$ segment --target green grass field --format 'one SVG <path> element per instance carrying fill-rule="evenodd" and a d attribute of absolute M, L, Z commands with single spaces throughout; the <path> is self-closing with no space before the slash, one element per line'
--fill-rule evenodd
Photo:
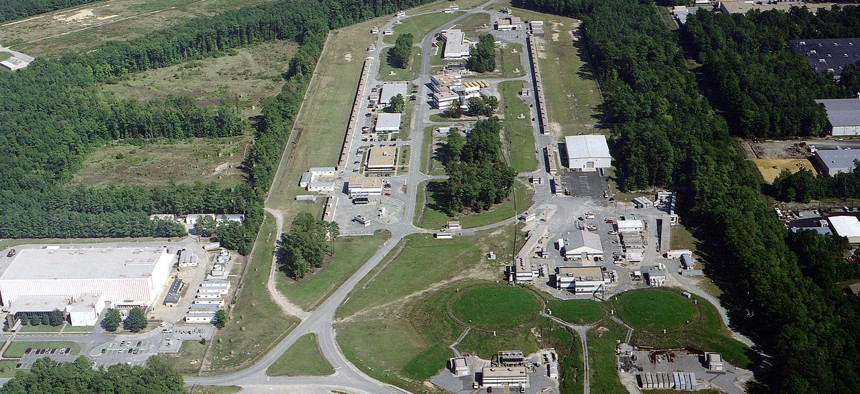
<path fill-rule="evenodd" d="M 596 394 L 614 394 L 627 392 L 626 388 L 621 384 L 617 371 L 616 350 L 617 341 L 623 341 L 627 332 L 626 328 L 610 320 L 605 320 L 588 332 L 588 345 L 591 377 L 590 382 L 590 392 Z"/>
<path fill-rule="evenodd" d="M 594 118 L 598 111 L 598 106 L 603 102 L 595 79 L 591 75 L 586 62 L 581 58 L 578 47 L 573 45 L 570 32 L 574 23 L 573 19 L 514 8 L 514 14 L 528 20 L 532 19 L 545 21 L 544 51 L 539 57 L 538 63 L 543 82 L 549 120 L 551 129 L 557 131 L 559 136 L 600 133 L 608 134 L 608 130 L 594 129 L 598 120 Z M 502 7 L 503 2 L 497 5 Z"/>
<path fill-rule="evenodd" d="M 327 258 L 322 268 L 313 274 L 306 277 L 299 281 L 292 280 L 282 273 L 278 272 L 277 285 L 278 290 L 298 306 L 305 310 L 313 309 L 350 276 L 380 248 L 384 242 L 390 238 L 390 233 L 386 231 L 378 231 L 373 236 L 351 237 L 342 237 L 336 240 L 334 248 L 335 252 L 333 256 Z"/>
<path fill-rule="evenodd" d="M 460 29 L 466 34 L 467 38 L 473 38 L 477 41 L 477 30 L 484 28 L 493 28 L 490 25 L 490 15 L 481 13 L 482 14 L 473 14 L 466 17 L 457 23 L 454 27 Z"/>
<path fill-rule="evenodd" d="M 237 393 L 241 391 L 241 387 L 237 386 L 193 386 L 188 389 L 189 394 L 233 394 Z"/>
<path fill-rule="evenodd" d="M 43 14 L 37 16 L 3 24 L 0 30 L 0 42 L 15 49 L 33 56 L 55 56 L 68 51 L 82 52 L 93 49 L 106 41 L 125 40 L 136 38 L 156 30 L 164 29 L 192 18 L 217 14 L 228 10 L 266 2 L 270 0 L 110 0 Z"/>
<path fill-rule="evenodd" d="M 404 69 L 392 67 L 387 60 L 388 59 L 387 55 L 391 47 L 385 48 L 381 51 L 379 59 L 381 58 L 378 78 L 382 81 L 411 81 L 417 78 L 417 76 L 421 63 L 421 57 L 422 55 L 420 47 L 414 46 L 412 50 L 411 60 L 407 68 Z M 404 98 L 408 100 L 408 96 Z"/>
<path fill-rule="evenodd" d="M 445 169 L 443 164 L 440 159 L 440 154 L 445 144 L 444 140 L 433 138 L 433 130 L 439 127 L 437 126 L 429 126 L 424 129 L 424 145 L 422 148 L 422 160 L 423 158 L 422 172 L 429 175 L 445 175 Z M 423 195 L 418 200 L 423 200 Z"/>
<path fill-rule="evenodd" d="M 249 145 L 252 141 L 252 136 L 247 134 L 241 136 L 217 138 L 197 138 L 176 141 L 158 140 L 138 146 L 120 142 L 111 142 L 87 155 L 81 167 L 67 184 L 67 186 L 81 185 L 103 187 L 110 185 L 126 185 L 133 184 L 148 187 L 165 187 L 174 182 L 178 184 L 190 184 L 198 181 L 207 182 L 215 182 L 224 187 L 234 186 L 244 181 L 245 173 L 240 169 Z"/>
<path fill-rule="evenodd" d="M 397 35 L 410 33 L 413 37 L 413 42 L 420 43 L 426 35 L 438 27 L 452 20 L 464 12 L 442 13 L 434 13 L 410 17 L 410 12 L 407 10 L 407 18 L 403 19 L 401 24 L 396 24 L 393 29 L 395 34 L 384 37 L 384 42 L 388 44 L 394 44 Z"/>
<path fill-rule="evenodd" d="M 534 171 L 537 167 L 538 163 L 535 152 L 534 130 L 532 125 L 530 108 L 518 97 L 521 89 L 521 81 L 509 81 L 499 84 L 499 90 L 502 96 L 502 110 L 505 116 L 503 123 L 503 139 L 507 163 L 518 172 Z M 522 114 L 525 118 L 519 119 Z"/>
<path fill-rule="evenodd" d="M 553 316 L 573 324 L 592 324 L 602 319 L 606 316 L 606 311 L 601 304 L 593 300 L 581 300 L 577 299 L 567 300 L 562 300 L 552 299 L 547 303 L 547 308 L 551 311 Z"/>
<path fill-rule="evenodd" d="M 684 298 L 678 291 L 663 289 L 648 289 L 622 293 L 612 300 L 612 306 L 623 321 L 635 329 L 632 340 L 633 344 L 663 348 L 691 347 L 705 351 L 720 352 L 726 360 L 734 365 L 747 369 L 752 362 L 751 357 L 752 353 L 744 344 L 732 338 L 730 333 L 723 323 L 716 309 L 710 303 L 696 296 L 691 299 Z M 693 300 L 697 300 L 697 304 L 693 304 Z"/>
<path fill-rule="evenodd" d="M 13 54 L 9 52 L 4 51 L 0 51 L 0 61 L 3 61 L 13 57 Z"/>
<path fill-rule="evenodd" d="M 19 329 L 19 333 L 26 333 L 28 334 L 37 333 L 58 334 L 62 328 L 62 325 L 58 326 L 42 325 L 41 324 L 37 326 L 29 325 L 23 326 Z"/>
<path fill-rule="evenodd" d="M 37 349 L 50 349 L 71 348 L 69 355 L 76 355 L 80 353 L 80 345 L 74 342 L 68 341 L 31 341 L 21 340 L 19 341 L 14 341 L 8 346 L 3 354 L 3 357 L 8 358 L 18 358 L 22 357 L 28 348 Z"/>
<path fill-rule="evenodd" d="M 445 226 L 448 220 L 459 220 L 463 228 L 481 227 L 513 217 L 518 213 L 526 211 L 532 204 L 534 190 L 519 179 L 514 181 L 513 194 L 503 202 L 494 206 L 490 210 L 475 214 L 461 215 L 450 217 L 445 213 L 441 201 L 444 196 L 443 182 L 424 182 L 419 186 L 419 190 L 425 187 L 426 191 L 423 195 L 425 202 L 423 207 L 421 203 L 422 195 L 419 191 L 417 198 L 419 202 L 416 206 L 415 225 L 427 229 L 439 229 Z"/>
<path fill-rule="evenodd" d="M 475 327 L 487 330 L 502 330 L 514 328 L 532 321 L 537 317 L 541 307 L 540 302 L 533 293 L 520 287 L 498 286 L 489 286 L 472 288 L 458 294 L 452 305 L 453 314 L 462 321 L 467 323 L 471 322 Z"/>
<path fill-rule="evenodd" d="M 247 271 L 237 294 L 237 301 L 230 312 L 229 319 L 226 326 L 218 331 L 212 341 L 208 361 L 210 365 L 209 371 L 219 372 L 244 368 L 265 353 L 298 324 L 299 320 L 294 317 L 284 315 L 278 305 L 273 302 L 268 293 L 266 285 L 274 252 L 276 231 L 274 218 L 267 213 L 261 226 L 254 251 L 249 257 Z"/>
<path fill-rule="evenodd" d="M 172 355 L 164 353 L 159 355 L 163 360 L 174 368 L 178 372 L 185 375 L 195 375 L 200 371 L 207 345 L 198 341 L 188 340 L 182 342 L 179 355 Z"/>
<path fill-rule="evenodd" d="M 282 75 L 297 47 L 295 42 L 279 40 L 264 43 L 247 48 L 242 48 L 229 51 L 226 56 L 203 60 L 192 61 L 177 65 L 133 74 L 127 79 L 115 84 L 103 85 L 106 89 L 118 97 L 148 100 L 155 98 L 163 98 L 169 95 L 193 97 L 202 106 L 217 104 L 223 100 L 236 100 L 246 117 L 259 115 L 261 111 L 260 100 L 266 97 L 273 97 L 279 93 L 284 83 Z"/>
<path fill-rule="evenodd" d="M 304 335 L 300 338 L 273 364 L 266 371 L 267 375 L 272 376 L 325 376 L 333 374 L 335 372 L 330 364 L 321 353 L 319 347 L 316 335 L 312 333 Z"/>

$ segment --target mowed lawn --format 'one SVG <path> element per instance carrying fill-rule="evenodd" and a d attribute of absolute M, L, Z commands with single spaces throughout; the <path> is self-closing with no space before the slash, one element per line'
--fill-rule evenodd
<path fill-rule="evenodd" d="M 217 331 L 216 335 L 211 342 L 211 348 L 208 356 L 209 370 L 220 372 L 245 368 L 263 355 L 299 323 L 297 318 L 285 315 L 277 304 L 273 302 L 266 288 L 276 241 L 276 225 L 274 217 L 266 212 L 253 252 L 247 259 L 249 265 L 241 285 L 236 294 L 236 302 L 229 314 L 229 319 L 225 327 Z"/>
<path fill-rule="evenodd" d="M 272 0 L 220 0 L 212 1 L 190 0 L 112 0 L 93 3 L 10 22 L 0 25 L 0 42 L 17 50 L 36 57 L 45 56 L 56 56 L 68 51 L 81 52 L 93 49 L 108 41 L 133 39 L 154 31 L 167 28 L 196 17 L 214 15 L 229 10 L 266 2 Z"/>
<path fill-rule="evenodd" d="M 339 237 L 334 244 L 334 255 L 326 258 L 325 265 L 315 272 L 298 281 L 290 279 L 283 272 L 277 272 L 277 289 L 294 303 L 305 310 L 311 310 L 321 303 L 334 290 L 339 286 L 376 252 L 390 236 L 390 231 L 377 231 L 374 235 L 357 237 Z"/>
<path fill-rule="evenodd" d="M 422 50 L 417 46 L 412 47 L 411 61 L 405 69 L 391 66 L 388 61 L 388 54 L 392 47 L 384 48 L 380 53 L 380 65 L 378 79 L 382 81 L 411 81 L 417 78 L 418 71 L 420 68 L 422 60 Z M 403 99 L 409 100 L 408 96 Z"/>
<path fill-rule="evenodd" d="M 407 18 L 401 19 L 401 24 L 395 24 L 393 30 L 395 35 L 385 36 L 382 40 L 387 44 L 394 44 L 397 36 L 403 34 L 412 34 L 414 43 L 418 44 L 423 40 L 425 36 L 435 29 L 463 14 L 462 11 L 447 13 L 436 12 L 424 15 L 419 15 L 410 17 L 410 12 L 407 10 Z M 378 26 L 381 28 L 382 23 Z"/>
<path fill-rule="evenodd" d="M 427 229 L 441 229 L 451 220 L 459 220 L 463 228 L 470 228 L 479 227 L 499 222 L 513 217 L 517 214 L 524 212 L 533 204 L 534 189 L 527 185 L 521 179 L 517 178 L 514 183 L 512 194 L 503 202 L 492 207 L 488 210 L 479 213 L 461 214 L 454 216 L 448 216 L 445 212 L 444 205 L 444 183 L 437 181 L 423 182 L 419 186 L 419 193 L 417 193 L 418 204 L 416 204 L 415 225 Z M 425 203 L 422 207 L 422 199 Z M 421 192 L 422 188 L 426 191 Z"/>
<path fill-rule="evenodd" d="M 458 294 L 452 305 L 453 314 L 462 321 L 486 330 L 503 330 L 517 327 L 533 320 L 540 313 L 541 304 L 536 296 L 524 288 L 504 286 L 488 286 L 473 288 Z"/>
<path fill-rule="evenodd" d="M 294 41 L 279 40 L 259 44 L 248 48 L 241 48 L 229 51 L 224 56 L 210 59 L 189 61 L 178 65 L 150 70 L 130 75 L 128 79 L 103 86 L 117 97 L 144 100 L 167 97 L 168 95 L 193 97 L 202 106 L 217 104 L 224 100 L 236 100 L 246 117 L 255 116 L 261 114 L 260 99 L 279 94 L 284 83 L 282 75 L 287 69 L 289 61 L 298 46 Z"/>
<path fill-rule="evenodd" d="M 590 392 L 596 394 L 614 394 L 627 392 L 626 388 L 621 384 L 617 370 L 616 348 L 617 342 L 625 339 L 627 328 L 607 319 L 588 331 L 587 345 L 588 345 L 591 377 L 590 382 Z"/>
<path fill-rule="evenodd" d="M 335 372 L 330 364 L 321 353 L 318 343 L 316 334 L 311 333 L 305 335 L 300 338 L 285 352 L 281 356 L 278 360 L 267 369 L 266 373 L 270 376 L 325 376 L 333 374 Z"/>
<path fill-rule="evenodd" d="M 509 165 L 519 172 L 534 171 L 538 165 L 535 150 L 534 130 L 532 125 L 530 108 L 518 97 L 521 89 L 521 81 L 509 81 L 499 84 L 499 90 L 502 97 L 502 107 L 505 117 L 502 123 L 503 127 L 503 139 L 506 159 Z M 521 120 L 519 116 L 524 116 Z"/>
<path fill-rule="evenodd" d="M 544 55 L 538 58 L 539 71 L 542 77 L 548 115 L 551 128 L 560 129 L 560 136 L 601 133 L 606 134 L 608 130 L 594 129 L 597 121 L 598 108 L 602 101 L 596 80 L 591 76 L 588 66 L 582 57 L 579 50 L 574 44 L 570 33 L 574 24 L 574 19 L 519 9 L 513 9 L 514 14 L 528 20 L 543 20 L 546 35 L 542 38 Z"/>
<path fill-rule="evenodd" d="M 79 171 L 67 182 L 67 186 L 85 185 L 91 187 L 102 187 L 110 185 L 138 185 L 148 187 L 167 187 L 173 182 L 177 184 L 188 184 L 196 182 L 216 182 L 222 187 L 231 187 L 244 182 L 245 174 L 241 167 L 246 155 L 248 147 L 252 141 L 252 137 L 249 133 L 241 136 L 214 138 L 194 138 L 176 141 L 162 140 L 154 140 L 140 146 L 119 142 L 110 142 L 86 155 Z"/>
<path fill-rule="evenodd" d="M 187 340 L 182 342 L 179 354 L 174 355 L 166 353 L 159 354 L 160 357 L 179 373 L 186 375 L 196 375 L 200 370 L 204 357 L 207 345 L 193 340 Z"/>
<path fill-rule="evenodd" d="M 633 344 L 661 348 L 691 347 L 705 351 L 720 352 L 726 360 L 734 365 L 746 368 L 752 363 L 753 352 L 742 343 L 732 338 L 730 332 L 724 325 L 715 307 L 705 300 L 695 295 L 690 299 L 683 297 L 678 291 L 665 289 L 647 289 L 622 293 L 612 300 L 612 308 L 616 309 L 619 318 L 635 329 L 632 339 Z"/>
<path fill-rule="evenodd" d="M 552 299 L 548 302 L 547 307 L 553 316 L 573 324 L 592 324 L 602 319 L 606 316 L 606 312 L 602 304 L 592 300 L 583 300 L 579 299 L 563 300 Z"/>

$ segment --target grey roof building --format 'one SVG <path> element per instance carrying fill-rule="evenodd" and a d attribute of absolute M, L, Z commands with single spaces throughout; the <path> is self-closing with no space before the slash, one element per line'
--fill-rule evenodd
<path fill-rule="evenodd" d="M 816 102 L 824 105 L 826 109 L 829 123 L 831 127 L 831 134 L 835 136 L 847 136 L 860 135 L 860 98 L 852 99 L 828 99 L 816 100 Z"/>
<path fill-rule="evenodd" d="M 822 172 L 827 174 L 833 176 L 840 172 L 851 172 L 855 167 L 855 161 L 860 160 L 860 150 L 817 150 L 814 158 L 816 163 Z"/>

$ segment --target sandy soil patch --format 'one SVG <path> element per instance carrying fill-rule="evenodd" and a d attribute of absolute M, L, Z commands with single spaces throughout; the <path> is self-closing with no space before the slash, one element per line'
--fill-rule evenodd
<path fill-rule="evenodd" d="M 352 59 L 352 55 L 350 53 L 346 53 L 343 58 L 344 58 L 345 61 L 350 62 Z"/>
<path fill-rule="evenodd" d="M 815 170 L 811 162 L 807 159 L 755 159 L 754 162 L 765 181 L 770 185 L 783 170 L 788 170 L 792 173 L 797 173 L 802 167 L 815 173 Z"/>
<path fill-rule="evenodd" d="M 70 15 L 68 14 L 63 14 L 54 16 L 54 19 L 58 21 L 67 23 L 72 22 L 78 22 L 83 20 L 87 18 L 94 17 L 93 9 L 84 9 L 78 11 L 75 13 Z"/>

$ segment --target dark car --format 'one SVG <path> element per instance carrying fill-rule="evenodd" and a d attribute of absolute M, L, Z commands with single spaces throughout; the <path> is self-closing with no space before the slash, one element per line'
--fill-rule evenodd
<path fill-rule="evenodd" d="M 131 347 L 128 351 L 128 354 L 132 354 L 133 350 Z"/>
<path fill-rule="evenodd" d="M 28 348 L 25 350 L 25 354 L 30 354 L 30 353 L 32 350 L 32 348 Z"/>
<path fill-rule="evenodd" d="M 140 347 L 142 345 L 142 341 L 138 341 L 136 345 L 138 347 Z"/>

